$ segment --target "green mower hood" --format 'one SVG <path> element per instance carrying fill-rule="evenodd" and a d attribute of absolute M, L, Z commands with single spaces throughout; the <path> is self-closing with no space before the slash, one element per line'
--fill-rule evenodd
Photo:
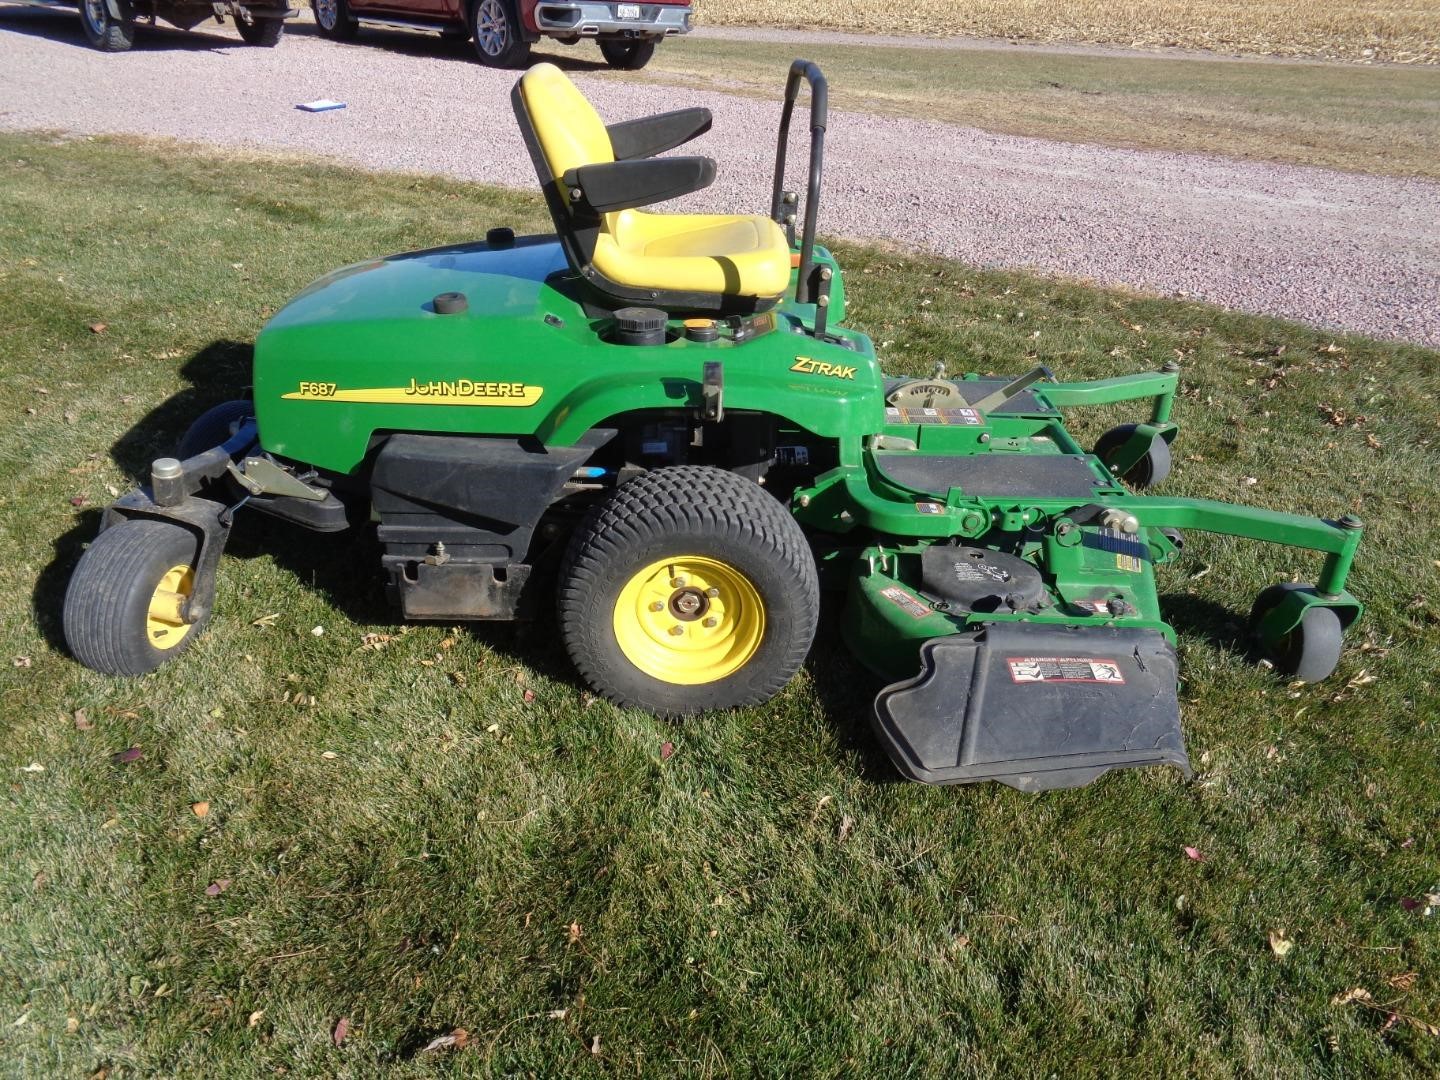
<path fill-rule="evenodd" d="M 262 443 L 270 452 L 345 474 L 361 465 L 376 434 L 401 431 L 538 437 L 544 444 L 571 446 L 588 430 L 625 411 L 699 407 L 705 362 L 721 361 L 726 379 L 725 408 L 771 411 L 821 436 L 855 442 L 883 425 L 881 376 L 867 338 L 846 334 L 847 347 L 803 334 L 799 310 L 782 306 L 751 321 L 739 342 L 728 334 L 713 342 L 688 341 L 676 322 L 663 345 L 622 345 L 610 340 L 611 314 L 584 306 L 579 283 L 552 236 L 493 247 L 480 243 L 398 255 L 337 270 L 311 284 L 273 318 L 257 338 L 254 368 L 256 410 Z"/>

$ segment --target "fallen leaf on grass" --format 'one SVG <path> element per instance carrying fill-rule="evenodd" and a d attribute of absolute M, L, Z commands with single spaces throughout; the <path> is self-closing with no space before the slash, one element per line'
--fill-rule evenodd
<path fill-rule="evenodd" d="M 112 755 L 112 762 L 118 765 L 123 764 L 130 764 L 140 759 L 143 755 L 143 751 L 141 747 L 137 746 L 133 746 Z"/>
<path fill-rule="evenodd" d="M 595 1034 L 592 1038 L 590 1046 L 590 1052 L 594 1055 L 600 1055 L 601 1039 L 600 1034 Z"/>
<path fill-rule="evenodd" d="M 578 943 L 582 936 L 583 931 L 578 921 L 572 921 L 568 929 L 568 940 L 569 944 L 574 944 Z"/>
<path fill-rule="evenodd" d="M 20 1027 L 26 1024 L 30 1017 L 30 1012 L 28 1011 L 23 1013 L 14 1021 L 12 1026 L 16 1027 Z"/>
<path fill-rule="evenodd" d="M 673 755 L 675 748 L 673 742 L 667 741 L 661 744 L 660 753 L 660 757 L 662 761 L 668 760 Z"/>
<path fill-rule="evenodd" d="M 1329 1003 L 1333 1006 L 1341 1006 L 1357 1002 L 1368 1003 L 1373 1001 L 1373 997 L 1369 991 L 1362 987 L 1356 987 L 1347 991 L 1334 995 Z"/>
<path fill-rule="evenodd" d="M 530 689 L 525 689 L 522 695 L 522 700 L 527 704 L 534 702 L 536 695 L 534 691 Z"/>
<path fill-rule="evenodd" d="M 78 1032 L 80 1025 L 78 1018 L 72 1016 L 67 1018 L 65 1029 L 67 1034 L 74 1034 Z"/>
<path fill-rule="evenodd" d="M 13 666 L 17 668 L 27 669 L 32 667 L 32 658 L 28 656 L 16 656 L 13 660 Z"/>
<path fill-rule="evenodd" d="M 263 1019 L 265 1015 L 265 1010 L 259 1009 L 250 1013 L 247 1022 L 247 1028 L 252 1029 L 256 1027 Z"/>
<path fill-rule="evenodd" d="M 320 756 L 325 760 L 335 760 L 338 756 L 336 752 L 326 750 Z"/>
<path fill-rule="evenodd" d="M 1202 862 L 1207 860 L 1205 856 L 1196 846 L 1184 846 L 1183 851 L 1187 858 L 1193 861 Z"/>
<path fill-rule="evenodd" d="M 84 506 L 88 501 L 88 497 L 84 495 L 77 495 L 70 498 L 69 500 L 70 506 L 78 508 Z"/>
<path fill-rule="evenodd" d="M 419 1052 L 423 1054 L 445 1050 L 462 1049 L 468 1041 L 468 1032 L 462 1028 L 456 1028 L 448 1034 L 436 1037 L 423 1047 Z"/>
<path fill-rule="evenodd" d="M 38 762 L 33 762 L 21 768 L 21 771 L 27 773 L 41 773 L 45 771 L 45 766 Z"/>
<path fill-rule="evenodd" d="M 852 833 L 855 822 L 852 816 L 847 814 L 843 815 L 837 831 L 837 842 L 844 843 Z"/>
<path fill-rule="evenodd" d="M 210 884 L 205 890 L 205 894 L 209 897 L 217 897 L 229 888 L 232 879 L 217 879 Z"/>
<path fill-rule="evenodd" d="M 311 635 L 318 637 L 323 636 L 325 632 L 324 627 L 320 625 L 317 625 L 310 631 Z"/>
<path fill-rule="evenodd" d="M 350 1029 L 350 1022 L 348 1017 L 342 1017 L 336 1023 L 332 1031 L 332 1040 L 335 1046 L 339 1047 L 347 1037 Z"/>
<path fill-rule="evenodd" d="M 1269 944 L 1274 955 L 1283 958 L 1294 948 L 1294 941 L 1288 938 L 1287 933 L 1284 929 L 1271 930 L 1268 936 Z"/>
<path fill-rule="evenodd" d="M 552 1010 L 546 1015 L 551 1019 L 564 1019 L 568 1014 L 568 1009 L 564 1008 L 561 1008 Z"/>
<path fill-rule="evenodd" d="M 208 801 L 198 801 L 191 804 L 192 813 L 198 818 L 204 818 L 208 815 L 209 809 L 209 805 Z"/>
<path fill-rule="evenodd" d="M 266 628 L 275 626 L 280 617 L 280 613 L 271 613 L 259 617 L 253 620 L 250 625 L 258 627 Z"/>
<path fill-rule="evenodd" d="M 1393 988 L 1407 992 L 1413 989 L 1418 979 L 1418 972 L 1405 972 L 1390 977 L 1386 979 L 1387 984 Z"/>
<path fill-rule="evenodd" d="M 95 723 L 89 719 L 85 709 L 77 709 L 73 714 L 73 721 L 76 729 L 82 731 L 87 731 L 93 729 Z"/>

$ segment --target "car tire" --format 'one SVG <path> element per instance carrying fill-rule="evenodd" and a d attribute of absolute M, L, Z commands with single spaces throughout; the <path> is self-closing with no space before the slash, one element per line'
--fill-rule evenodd
<path fill-rule="evenodd" d="M 98 50 L 108 52 L 121 52 L 129 50 L 133 46 L 135 31 L 133 20 L 127 15 L 117 20 L 110 13 L 106 0 L 80 0 L 79 12 L 83 31 L 88 42 Z"/>
<path fill-rule="evenodd" d="M 470 29 L 477 56 L 482 65 L 505 69 L 517 69 L 527 66 L 532 44 L 523 37 L 524 32 L 514 0 L 474 0 L 470 10 Z"/>
<path fill-rule="evenodd" d="M 599 47 L 608 66 L 613 69 L 631 71 L 640 70 L 646 66 L 654 54 L 656 43 L 648 39 L 616 39 L 599 41 Z"/>
<path fill-rule="evenodd" d="M 358 32 L 359 24 L 351 14 L 346 0 L 311 0 L 312 11 L 319 36 L 332 40 L 352 40 Z"/>
<path fill-rule="evenodd" d="M 246 45 L 255 47 L 272 48 L 279 44 L 284 32 L 286 22 L 281 18 L 269 18 L 255 17 L 248 23 L 241 17 L 236 17 L 235 22 L 236 30 Z"/>

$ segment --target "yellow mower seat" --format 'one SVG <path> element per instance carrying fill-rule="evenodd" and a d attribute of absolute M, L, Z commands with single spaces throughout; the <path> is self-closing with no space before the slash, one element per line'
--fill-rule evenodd
<path fill-rule="evenodd" d="M 768 217 L 745 215 L 656 214 L 630 208 L 595 215 L 598 226 L 589 242 L 579 246 L 593 271 L 620 289 L 663 294 L 705 294 L 773 301 L 786 291 L 791 273 L 790 250 L 782 229 Z M 529 69 L 518 83 L 517 94 L 550 177 L 565 208 L 574 213 L 571 189 L 564 179 L 568 171 L 617 161 L 610 134 L 593 107 L 561 70 L 544 62 Z"/>

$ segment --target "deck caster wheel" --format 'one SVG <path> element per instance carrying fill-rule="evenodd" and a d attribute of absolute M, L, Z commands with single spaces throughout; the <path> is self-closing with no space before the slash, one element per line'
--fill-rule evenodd
<path fill-rule="evenodd" d="M 1262 654 L 1271 661 L 1280 673 L 1306 683 L 1318 683 L 1331 675 L 1338 665 L 1343 645 L 1343 627 L 1337 613 L 1331 608 L 1314 606 L 1308 608 L 1295 628 L 1277 639 L 1267 640 L 1260 633 L 1260 621 L 1292 590 L 1312 588 L 1297 584 L 1280 584 L 1268 587 L 1260 593 L 1252 607 L 1250 625 Z"/>
<path fill-rule="evenodd" d="M 778 692 L 802 665 L 815 634 L 820 593 L 813 555 L 798 524 L 781 503 L 750 480 L 707 466 L 654 470 L 625 485 L 592 512 L 573 537 L 561 571 L 558 606 L 561 636 L 580 674 L 609 701 L 667 716 L 762 703 Z"/>
<path fill-rule="evenodd" d="M 68 586 L 63 613 L 64 636 L 74 656 L 89 668 L 110 675 L 143 675 L 183 652 L 203 629 L 203 622 L 189 625 L 180 614 L 194 587 L 198 541 L 196 535 L 182 526 L 165 521 L 138 519 L 115 524 L 100 534 L 80 560 Z"/>
<path fill-rule="evenodd" d="M 1177 552 L 1182 552 L 1185 545 L 1185 541 L 1184 534 L 1178 529 L 1167 527 L 1162 527 L 1159 532 L 1173 545 Z"/>
<path fill-rule="evenodd" d="M 1115 474 L 1123 481 L 1136 490 L 1142 490 L 1160 484 L 1170 474 L 1172 462 L 1169 444 L 1163 438 L 1155 438 L 1145 455 L 1122 474 Z M 1093 453 L 1113 473 L 1112 461 L 1137 428 L 1136 424 L 1124 424 L 1111 429 L 1103 434 L 1095 445 Z"/>

